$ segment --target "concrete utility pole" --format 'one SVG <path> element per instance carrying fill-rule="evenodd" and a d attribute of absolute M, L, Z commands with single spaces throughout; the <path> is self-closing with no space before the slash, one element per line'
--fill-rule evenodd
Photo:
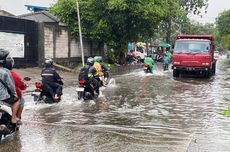
<path fill-rule="evenodd" d="M 79 8 L 79 4 L 78 0 L 76 0 L 77 8 L 78 23 L 79 32 L 80 44 L 82 56 L 82 65 L 84 66 L 85 65 L 84 60 L 84 54 L 83 47 L 82 36 L 81 29 L 80 16 Z"/>

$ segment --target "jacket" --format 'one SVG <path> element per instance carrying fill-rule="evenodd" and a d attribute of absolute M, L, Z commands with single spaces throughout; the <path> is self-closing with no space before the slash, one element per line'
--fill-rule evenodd
<path fill-rule="evenodd" d="M 18 97 L 21 98 L 22 96 L 22 90 L 25 90 L 27 87 L 25 83 L 24 83 L 20 77 L 15 71 L 11 70 L 10 72 L 13 79 L 15 83 L 15 87 L 16 91 Z"/>
<path fill-rule="evenodd" d="M 3 82 L 7 83 L 6 84 L 9 88 L 13 96 L 17 97 L 17 94 L 16 93 L 14 81 L 11 75 L 9 70 L 5 68 L 1 67 L 0 68 L 0 78 Z M 4 100 L 10 98 L 11 96 L 7 90 L 7 89 L 0 81 L 0 100 Z"/>

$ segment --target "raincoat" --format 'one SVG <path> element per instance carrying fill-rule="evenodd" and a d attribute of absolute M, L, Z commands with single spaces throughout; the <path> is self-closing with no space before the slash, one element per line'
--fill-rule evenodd
<path fill-rule="evenodd" d="M 145 57 L 144 62 L 144 64 L 148 64 L 150 68 L 150 72 L 153 73 L 154 67 L 154 61 L 152 57 Z"/>

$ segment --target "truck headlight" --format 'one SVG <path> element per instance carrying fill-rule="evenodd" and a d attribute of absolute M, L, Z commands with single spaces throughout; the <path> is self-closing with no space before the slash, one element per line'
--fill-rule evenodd
<path fill-rule="evenodd" d="M 181 63 L 179 62 L 174 62 L 174 65 L 179 65 Z"/>
<path fill-rule="evenodd" d="M 211 65 L 207 62 L 205 62 L 203 63 L 201 64 L 207 66 Z"/>

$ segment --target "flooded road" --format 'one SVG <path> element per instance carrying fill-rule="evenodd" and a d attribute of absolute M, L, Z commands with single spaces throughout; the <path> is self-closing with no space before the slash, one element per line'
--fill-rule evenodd
<path fill-rule="evenodd" d="M 101 89 L 102 93 L 96 101 L 91 101 L 85 102 L 77 100 L 77 97 L 74 86 L 69 86 L 64 89 L 64 94 L 62 102 L 51 105 L 42 104 L 38 105 L 33 104 L 33 99 L 29 94 L 25 95 L 27 101 L 23 115 L 23 124 L 17 134 L 7 138 L 0 143 L 0 151 L 11 152 L 32 152 L 36 151 L 47 152 L 71 152 L 75 151 L 82 152 L 141 152 L 170 152 L 174 151 L 178 152 L 217 151 L 230 151 L 230 118 L 223 115 L 223 111 L 227 108 L 228 104 L 225 98 L 230 97 L 230 71 L 229 66 L 225 65 L 224 60 L 219 59 L 217 66 L 217 74 L 209 79 L 195 78 L 180 78 L 174 79 L 172 76 L 172 71 L 164 72 L 158 67 L 153 74 L 145 74 L 142 69 L 134 71 L 128 74 L 114 76 L 115 83 Z"/>

